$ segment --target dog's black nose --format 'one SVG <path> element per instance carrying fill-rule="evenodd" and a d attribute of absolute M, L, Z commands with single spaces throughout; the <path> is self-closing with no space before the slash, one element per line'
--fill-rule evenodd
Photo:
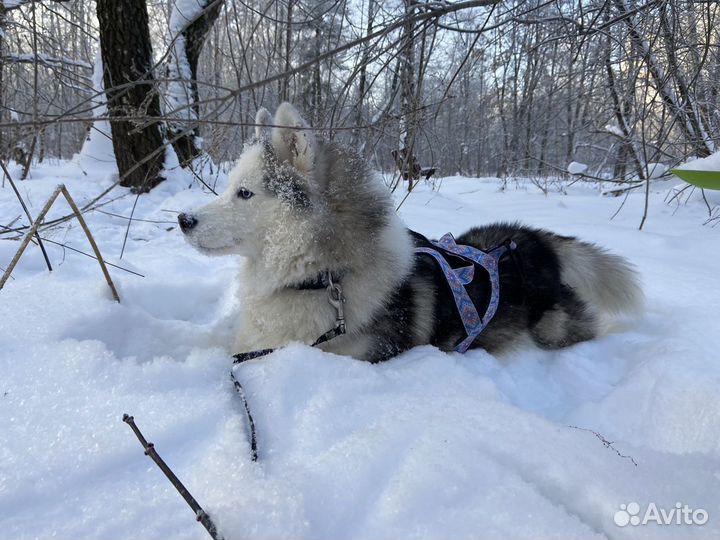
<path fill-rule="evenodd" d="M 185 232 L 193 228 L 197 225 L 198 221 L 193 215 L 189 215 L 181 212 L 178 216 L 178 220 L 181 230 Z"/>

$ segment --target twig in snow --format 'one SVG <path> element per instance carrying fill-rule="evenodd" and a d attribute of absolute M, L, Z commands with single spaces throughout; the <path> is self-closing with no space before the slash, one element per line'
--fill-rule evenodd
<path fill-rule="evenodd" d="M 194 171 L 192 166 L 191 166 L 186 170 L 189 170 L 194 177 L 204 186 L 209 190 L 215 195 L 218 196 L 218 193 L 208 184 Z"/>
<path fill-rule="evenodd" d="M 679 189 L 675 188 L 669 191 L 665 198 L 664 202 L 669 205 L 671 203 L 677 200 L 678 207 L 682 202 L 682 195 L 686 190 L 690 189 L 690 196 L 694 192 L 695 186 L 688 184 L 683 187 Z M 671 197 L 668 199 L 669 196 Z"/>
<path fill-rule="evenodd" d="M 59 242 L 43 237 L 43 241 L 56 245 L 63 248 L 96 260 L 98 260 L 98 258 L 88 253 L 63 243 Z M 110 266 L 119 270 L 135 275 L 139 277 L 145 277 L 145 275 L 139 273 L 124 267 L 111 263 L 107 261 L 104 261 L 106 265 Z"/>
<path fill-rule="evenodd" d="M 708 214 L 711 218 L 713 213 L 713 208 L 708 201 L 706 197 L 705 190 L 701 188 L 701 192 L 702 198 L 705 203 L 708 210 Z"/>
<path fill-rule="evenodd" d="M 702 225 L 706 225 L 710 224 L 713 228 L 717 226 L 720 222 L 720 207 L 715 206 L 713 209 L 710 216 Z"/>
<path fill-rule="evenodd" d="M 13 226 L 21 217 L 20 215 L 18 216 L 6 225 L 0 225 L 1 228 L 8 230 L 10 230 Z"/>
<path fill-rule="evenodd" d="M 177 225 L 177 221 L 153 220 L 137 218 L 132 218 L 118 214 L 97 209 L 93 210 L 94 211 L 108 216 L 120 218 L 126 220 L 131 220 L 141 222 L 151 223 L 158 224 L 170 224 Z"/>
<path fill-rule="evenodd" d="M 63 243 L 41 236 L 40 238 L 45 242 L 49 243 L 85 256 L 98 261 L 98 258 L 86 252 Z M 122 271 L 144 278 L 146 276 L 144 275 L 124 267 L 105 261 L 105 264 Z M 5 240 L 18 240 L 23 237 L 12 237 Z M 0 267 L 0 272 L 4 272 L 6 269 Z M 6 228 L 8 227 L 0 225 L 0 228 Z M 167 222 L 171 224 L 175 222 Z M 122 215 L 117 217 L 123 217 Z"/>
<path fill-rule="evenodd" d="M 628 199 L 631 191 L 627 190 L 626 189 L 624 198 L 622 202 L 618 208 L 615 212 L 611 217 L 610 220 L 612 221 L 614 218 L 618 216 Z"/>
<path fill-rule="evenodd" d="M 129 425 L 142 445 L 146 455 L 152 459 L 187 503 L 196 515 L 196 520 L 203 525 L 211 537 L 215 540 L 223 540 L 223 536 L 218 532 L 217 528 L 212 520 L 173 472 L 156 451 L 152 442 L 147 441 L 135 423 L 133 416 L 124 413 L 122 420 Z"/>
<path fill-rule="evenodd" d="M 0 267 L 0 272 L 6 272 L 7 270 L 6 268 Z M 9 276 L 14 280 L 16 279 L 12 276 Z"/>
<path fill-rule="evenodd" d="M 110 203 L 129 194 L 129 192 L 112 199 L 110 199 L 101 203 L 99 201 L 115 187 L 119 184 L 120 180 L 116 180 L 111 186 L 107 188 L 97 196 L 82 207 L 81 212 L 84 213 L 93 210 Z M 75 217 L 75 213 L 73 212 L 66 215 L 46 222 L 42 225 L 42 229 L 44 230 L 68 221 Z M 21 232 L 30 228 L 32 225 L 28 225 L 11 229 L 7 229 L 1 232 L 6 233 Z"/>
<path fill-rule="evenodd" d="M 55 189 L 37 217 L 35 221 L 27 232 L 10 264 L 0 279 L 0 289 L 4 288 L 3 287 L 33 236 L 37 236 L 38 243 L 42 243 L 37 231 L 39 225 L 59 195 L 62 193 L 84 231 L 94 252 L 114 299 L 120 303 L 120 299 L 117 290 L 108 272 L 106 264 L 92 235 L 80 211 L 75 202 L 64 185 L 60 184 Z"/>
<path fill-rule="evenodd" d="M 52 194 L 45 204 L 41 211 L 38 215 L 36 221 L 32 225 L 22 241 L 20 246 L 0 280 L 0 289 L 2 289 L 7 280 L 10 276 L 13 270 L 25 249 L 32 239 L 37 233 L 37 229 L 44 216 L 49 210 L 53 203 L 61 192 L 61 186 L 57 186 Z"/>
<path fill-rule="evenodd" d="M 593 430 L 572 425 L 568 426 L 569 427 L 575 429 L 584 431 L 589 432 L 596 436 L 602 443 L 606 448 L 610 449 L 616 453 L 620 458 L 628 459 L 637 467 L 637 463 L 632 456 L 623 454 L 621 453 L 613 446 L 614 442 L 612 441 L 608 441 L 604 436 L 597 432 Z"/>
<path fill-rule="evenodd" d="M 121 250 L 119 258 L 122 259 L 126 245 L 127 239 L 129 234 L 129 230 L 132 223 L 134 214 L 136 207 L 138 201 L 141 193 L 138 192 L 132 207 L 125 233 Z"/>
<path fill-rule="evenodd" d="M 107 283 L 111 290 L 114 299 L 119 303 L 120 299 L 117 291 L 107 269 L 105 262 L 93 237 L 88 226 L 87 225 L 81 212 L 67 190 L 65 186 L 61 184 L 60 187 L 62 192 L 71 208 L 75 214 L 79 222 L 85 233 L 98 261 Z"/>
<path fill-rule="evenodd" d="M 602 196 L 610 196 L 617 197 L 628 192 L 643 186 L 643 184 L 637 184 L 627 187 L 623 187 L 609 190 L 602 192 Z"/>
<path fill-rule="evenodd" d="M 34 225 L 32 217 L 13 180 L 5 164 L 0 159 L 0 167 L 2 167 L 3 173 L 8 180 L 20 203 L 22 208 L 28 219 L 31 227 Z M 49 272 L 53 270 L 47 253 L 38 233 L 36 230 L 35 235 L 36 237 L 46 263 Z M 38 217 L 37 222 L 42 221 L 42 217 Z M 1 289 L 4 281 L 0 285 Z"/>

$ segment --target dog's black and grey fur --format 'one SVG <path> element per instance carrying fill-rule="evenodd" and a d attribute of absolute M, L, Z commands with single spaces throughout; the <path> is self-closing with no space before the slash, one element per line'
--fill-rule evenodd
<path fill-rule="evenodd" d="M 282 104 L 275 115 L 272 132 L 257 128 L 258 142 L 247 148 L 230 175 L 229 187 L 221 197 L 179 221 L 189 241 L 207 253 L 244 255 L 247 259 L 241 270 L 242 315 L 233 352 L 279 347 L 295 340 L 310 343 L 332 327 L 336 315 L 323 289 L 299 287 L 326 271 L 341 277 L 346 303 L 347 334 L 321 345 L 323 349 L 371 361 L 382 361 L 412 347 L 430 344 L 449 352 L 466 336 L 454 300 L 441 268 L 431 256 L 413 253 L 415 247 L 430 246 L 424 236 L 407 230 L 396 214 L 389 194 L 361 158 L 334 144 L 316 141 L 297 111 L 290 104 Z M 456 238 L 456 242 L 487 251 L 511 239 L 518 249 L 499 260 L 500 300 L 495 316 L 471 346 L 497 352 L 530 341 L 547 350 L 567 346 L 598 336 L 602 315 L 637 309 L 642 295 L 636 276 L 626 261 L 592 244 L 517 224 L 502 223 L 474 228 Z M 478 266 L 475 279 L 466 289 L 482 316 L 491 295 L 486 272 Z M 272 123 L 268 112 L 262 109 L 256 121 L 258 125 Z M 448 257 L 451 266 L 465 266 L 467 262 Z"/>
<path fill-rule="evenodd" d="M 591 244 L 583 243 L 571 237 L 560 236 L 544 230 L 526 227 L 516 223 L 498 223 L 471 229 L 456 239 L 457 243 L 489 251 L 511 238 L 518 246 L 514 257 L 509 251 L 500 259 L 499 272 L 501 293 L 497 311 L 490 323 L 471 345 L 492 352 L 503 351 L 515 345 L 523 334 L 528 333 L 537 346 L 547 349 L 557 349 L 596 337 L 598 326 L 597 308 L 605 308 L 611 311 L 622 306 L 610 304 L 593 308 L 589 303 L 592 299 L 582 299 L 563 276 L 563 265 L 559 258 L 563 252 L 578 247 L 598 258 L 598 263 L 621 278 L 626 278 L 624 268 L 619 271 L 612 263 L 623 263 L 622 259 L 603 252 Z M 418 309 L 414 290 L 425 291 L 424 301 L 431 300 L 432 324 L 422 343 L 429 343 L 443 350 L 452 350 L 466 335 L 452 292 L 441 268 L 431 256 L 421 253 L 415 255 L 412 272 L 401 284 L 383 314 L 375 319 L 373 333 L 378 336 L 371 358 L 378 361 L 391 357 L 418 344 L 418 336 L 407 330 L 415 328 Z M 484 269 L 476 265 L 476 279 L 465 288 L 480 313 L 484 313 L 490 298 L 490 284 Z M 415 247 L 434 247 L 425 237 L 413 232 Z M 453 268 L 467 265 L 467 261 L 445 255 Z M 630 289 L 624 291 L 629 302 L 634 302 L 638 292 Z"/>

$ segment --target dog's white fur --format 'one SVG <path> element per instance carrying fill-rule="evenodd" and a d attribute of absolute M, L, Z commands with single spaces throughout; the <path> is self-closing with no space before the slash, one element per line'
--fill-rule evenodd
<path fill-rule="evenodd" d="M 348 334 L 324 344 L 325 350 L 361 357 L 368 346 L 362 336 L 353 331 L 363 327 L 391 293 L 392 285 L 409 273 L 412 264 L 413 246 L 406 229 L 394 212 L 387 212 L 388 223 L 371 242 L 358 239 L 352 261 L 327 261 L 347 256 L 346 246 L 321 245 L 317 240 L 329 237 L 325 228 L 352 227 L 352 223 L 344 223 L 334 219 L 320 197 L 312 198 L 322 186 L 315 185 L 316 140 L 307 127 L 297 111 L 286 102 L 277 109 L 269 139 L 280 160 L 287 162 L 303 175 L 316 209 L 308 219 L 299 219 L 291 205 L 265 190 L 263 184 L 263 140 L 247 147 L 229 175 L 228 188 L 217 199 L 193 212 L 199 224 L 186 234 L 189 242 L 203 252 L 212 255 L 238 254 L 247 257 L 240 276 L 241 316 L 234 348 L 235 352 L 283 346 L 290 341 L 311 342 L 334 326 L 336 312 L 328 302 L 325 290 L 298 291 L 287 288 L 317 274 L 326 266 L 346 266 L 353 269 L 343 277 L 343 293 L 348 300 L 345 306 Z M 262 108 L 256 117 L 257 133 L 262 140 L 270 115 Z M 255 194 L 248 201 L 235 195 L 242 187 Z M 375 182 L 369 189 L 383 190 L 381 183 Z M 378 197 L 387 197 L 386 193 L 379 192 Z M 363 257 L 372 250 L 372 257 Z"/>

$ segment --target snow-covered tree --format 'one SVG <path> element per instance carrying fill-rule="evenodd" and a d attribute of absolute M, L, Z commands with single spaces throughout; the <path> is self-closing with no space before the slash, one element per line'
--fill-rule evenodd
<path fill-rule="evenodd" d="M 172 0 L 169 19 L 169 33 L 170 43 L 166 65 L 167 87 L 164 97 L 164 107 L 168 120 L 168 135 L 182 165 L 186 165 L 199 155 L 201 146 L 199 135 L 199 122 L 198 60 L 209 31 L 218 17 L 224 0 Z"/>

